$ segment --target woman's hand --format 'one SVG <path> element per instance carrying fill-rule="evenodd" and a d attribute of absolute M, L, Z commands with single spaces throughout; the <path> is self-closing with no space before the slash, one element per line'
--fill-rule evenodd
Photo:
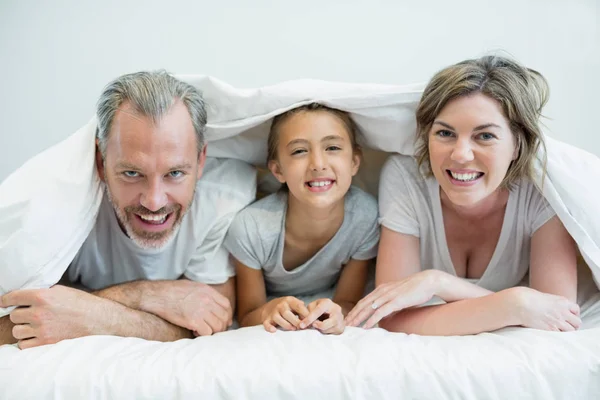
<path fill-rule="evenodd" d="M 341 306 L 332 301 L 331 299 L 325 298 L 315 300 L 308 305 L 309 314 L 301 322 L 299 326 L 302 329 L 312 326 L 325 334 L 342 334 L 345 328 L 344 318 Z"/>
<path fill-rule="evenodd" d="M 515 287 L 517 288 L 508 289 L 513 297 L 516 306 L 517 316 L 520 325 L 530 328 L 553 331 L 560 331 L 564 332 L 577 330 L 581 326 L 580 309 L 577 304 L 561 296 L 545 293 L 526 287 Z"/>
<path fill-rule="evenodd" d="M 436 270 L 425 270 L 398 281 L 390 282 L 379 286 L 372 292 L 357 303 L 357 304 L 346 317 L 345 322 L 347 326 L 358 326 L 366 320 L 364 327 L 369 328 L 373 327 L 382 319 L 393 313 L 397 312 L 409 307 L 418 306 L 430 300 L 436 293 L 438 289 L 438 275 L 444 273 Z"/>
<path fill-rule="evenodd" d="M 292 331 L 300 329 L 301 318 L 304 319 L 309 315 L 309 311 L 303 302 L 295 297 L 291 296 L 284 297 L 278 298 L 272 300 L 265 305 L 262 314 L 262 319 L 263 325 L 267 331 L 274 333 L 279 326 L 282 330 Z"/>

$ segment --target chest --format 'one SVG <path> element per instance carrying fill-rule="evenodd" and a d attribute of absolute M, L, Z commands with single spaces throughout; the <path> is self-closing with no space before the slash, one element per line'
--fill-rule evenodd
<path fill-rule="evenodd" d="M 468 220 L 450 212 L 444 212 L 443 219 L 447 245 L 451 260 L 457 276 L 472 279 L 479 279 L 485 272 L 493 256 L 502 232 L 505 211 L 502 209 L 482 219 L 476 220 Z"/>

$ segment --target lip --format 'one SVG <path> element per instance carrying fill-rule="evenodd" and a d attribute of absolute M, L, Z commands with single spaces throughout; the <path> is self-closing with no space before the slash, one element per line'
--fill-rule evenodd
<path fill-rule="evenodd" d="M 171 228 L 174 217 L 175 211 L 172 212 L 168 213 L 166 218 L 164 222 L 160 224 L 149 223 L 145 221 L 138 215 L 134 213 L 132 219 L 134 224 L 138 226 L 142 230 L 148 232 L 161 232 Z"/>
<path fill-rule="evenodd" d="M 486 174 L 480 171 L 469 169 L 445 169 L 444 172 L 451 184 L 457 186 L 464 187 L 468 187 L 476 185 Z M 467 181 L 467 182 L 454 179 L 451 174 L 450 171 L 461 174 L 474 173 L 480 173 L 481 175 L 477 178 L 471 181 Z"/>
<path fill-rule="evenodd" d="M 305 182 L 305 187 L 311 192 L 316 193 L 320 193 L 329 191 L 334 185 L 337 182 L 333 179 L 325 178 L 315 178 L 317 179 L 312 179 L 309 181 Z M 309 182 L 331 182 L 331 184 L 324 186 L 318 186 L 314 187 L 309 185 Z"/>

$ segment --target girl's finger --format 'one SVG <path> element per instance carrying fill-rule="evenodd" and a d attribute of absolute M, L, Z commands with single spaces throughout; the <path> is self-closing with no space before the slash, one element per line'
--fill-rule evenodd
<path fill-rule="evenodd" d="M 289 323 L 282 315 L 278 314 L 274 314 L 271 319 L 277 325 L 284 330 L 290 331 L 295 330 L 296 330 L 294 326 Z"/>

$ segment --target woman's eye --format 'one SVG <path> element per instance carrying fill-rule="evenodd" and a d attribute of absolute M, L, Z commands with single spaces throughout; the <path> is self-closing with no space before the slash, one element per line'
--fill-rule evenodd
<path fill-rule="evenodd" d="M 335 151 L 340 150 L 342 149 L 338 146 L 332 145 L 333 146 L 328 146 L 326 150 L 331 151 Z"/>
<path fill-rule="evenodd" d="M 439 130 L 441 131 L 437 131 L 436 134 L 441 137 L 448 138 L 446 137 L 451 137 L 453 136 L 453 132 L 446 130 Z"/>
<path fill-rule="evenodd" d="M 139 176 L 139 173 L 135 171 L 124 171 L 123 174 L 124 175 L 129 178 L 134 178 Z"/>
<path fill-rule="evenodd" d="M 296 155 L 301 154 L 306 152 L 306 150 L 304 149 L 297 149 L 292 151 L 291 155 Z"/>
<path fill-rule="evenodd" d="M 478 136 L 483 140 L 490 140 L 495 138 L 495 135 L 494 135 L 490 133 L 482 133 Z"/>

